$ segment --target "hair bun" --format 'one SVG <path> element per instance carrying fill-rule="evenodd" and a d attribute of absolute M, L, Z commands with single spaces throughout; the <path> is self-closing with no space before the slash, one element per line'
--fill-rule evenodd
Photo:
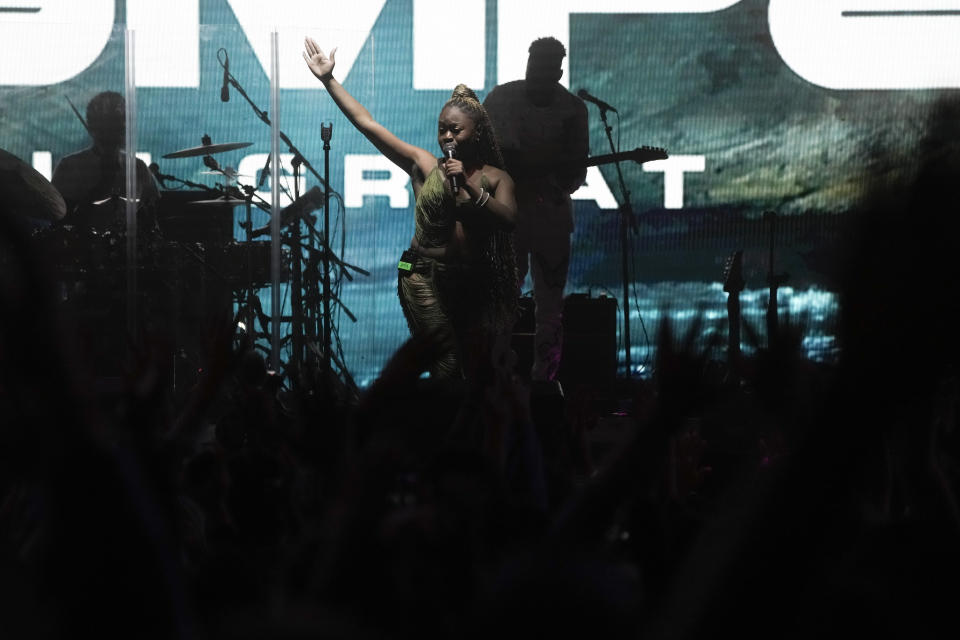
<path fill-rule="evenodd" d="M 458 84 L 453 91 L 451 95 L 451 99 L 471 100 L 479 102 L 478 98 L 474 91 L 465 84 Z"/>

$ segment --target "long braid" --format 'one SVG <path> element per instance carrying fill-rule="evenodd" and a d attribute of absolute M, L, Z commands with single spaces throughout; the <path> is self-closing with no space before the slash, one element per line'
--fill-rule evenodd
<path fill-rule="evenodd" d="M 490 292 L 495 310 L 494 319 L 494 329 L 498 331 L 510 331 L 517 315 L 519 291 L 518 286 L 518 273 L 512 233 L 500 230 L 496 230 L 488 235 L 483 247 L 484 259 L 491 265 L 493 278 L 490 284 Z M 459 84 L 453 91 L 450 99 L 444 107 L 453 106 L 470 115 L 475 124 L 477 135 L 477 146 L 479 159 L 482 164 L 505 170 L 503 156 L 493 126 L 486 110 L 473 91 L 464 84 Z"/>

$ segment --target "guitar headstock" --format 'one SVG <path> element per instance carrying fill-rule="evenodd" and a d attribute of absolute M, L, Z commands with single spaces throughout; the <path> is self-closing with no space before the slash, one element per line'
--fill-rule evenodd
<path fill-rule="evenodd" d="M 645 162 L 657 160 L 664 160 L 669 157 L 665 149 L 657 147 L 646 146 L 642 146 L 626 153 L 629 159 L 641 164 Z"/>

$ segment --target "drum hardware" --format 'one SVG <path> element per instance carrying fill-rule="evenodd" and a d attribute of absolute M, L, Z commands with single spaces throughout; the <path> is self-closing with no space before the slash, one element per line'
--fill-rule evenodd
<path fill-rule="evenodd" d="M 217 53 L 219 61 L 224 70 L 224 89 L 226 90 L 228 84 L 233 87 L 246 101 L 261 121 L 268 126 L 273 126 L 266 111 L 260 109 L 252 100 L 235 77 L 229 71 L 227 49 L 221 48 Z M 299 169 L 301 165 L 311 172 L 320 184 L 329 192 L 329 181 L 320 175 L 285 133 L 281 130 L 278 135 L 295 159 L 294 167 L 295 175 L 299 176 Z M 295 350 L 294 360 L 300 361 L 303 357 L 302 346 L 298 344 Z M 248 241 L 252 240 L 250 234 L 252 226 L 248 217 L 247 221 Z M 329 327 L 329 312 L 328 305 L 325 305 L 325 321 Z M 279 345 L 273 344 L 274 358 L 279 351 Z M 273 180 L 275 187 L 284 188 L 279 180 Z M 297 202 L 300 194 L 294 193 L 292 197 L 293 202 Z M 307 222 L 312 232 L 312 223 L 308 218 Z M 315 319 L 311 318 L 307 325 L 313 324 Z M 324 362 L 329 370 L 329 358 Z M 311 331 L 308 325 L 308 333 L 316 334 Z M 324 350 L 329 352 L 329 346 Z M 298 265 L 301 258 L 298 257 Z M 298 332 L 301 328 L 295 328 Z M 295 380 L 294 385 L 299 383 Z M 328 145 L 328 140 L 324 141 Z M 328 345 L 327 340 L 324 345 Z M 275 363 L 280 362 L 275 359 Z M 296 362 L 293 367 L 296 368 Z"/>
<path fill-rule="evenodd" d="M 330 381 L 336 373 L 330 363 L 335 363 L 339 373 L 352 389 L 356 388 L 343 362 L 332 353 L 330 333 L 333 328 L 331 302 L 336 302 L 354 322 L 357 318 L 331 293 L 331 269 L 339 269 L 339 275 L 352 279 L 351 270 L 369 276 L 367 271 L 339 259 L 326 242 L 329 235 L 329 214 L 325 215 L 322 233 L 315 228 L 317 219 L 309 213 L 320 207 L 329 210 L 330 188 L 328 176 L 331 126 L 325 125 L 320 130 L 324 144 L 326 171 L 322 177 L 282 130 L 277 134 L 293 156 L 294 192 L 291 196 L 292 204 L 279 212 L 282 231 L 273 243 L 279 243 L 291 261 L 281 270 L 289 276 L 293 311 L 289 318 L 281 318 L 279 305 L 272 310 L 273 319 L 263 311 L 257 292 L 258 279 L 254 270 L 275 244 L 254 242 L 254 237 L 271 234 L 269 228 L 254 229 L 251 217 L 252 205 L 272 213 L 271 206 L 256 194 L 265 181 L 271 160 L 269 156 L 255 186 L 233 185 L 215 190 L 204 187 L 211 197 L 190 204 L 217 206 L 246 205 L 246 217 L 240 225 L 247 233 L 242 245 L 208 247 L 203 257 L 207 262 L 228 253 L 227 264 L 245 268 L 246 283 L 235 292 L 238 304 L 237 317 L 252 335 L 260 337 L 253 327 L 258 319 L 263 333 L 271 336 L 270 354 L 273 366 L 278 367 L 281 348 L 277 327 L 284 319 L 291 322 L 294 355 L 286 366 L 290 382 L 296 387 L 300 386 L 299 363 L 308 361 L 324 369 L 322 379 Z M 211 156 L 218 153 L 246 147 L 253 143 L 234 142 L 215 144 L 205 134 L 199 147 L 183 149 L 166 154 L 163 158 L 203 157 L 204 175 L 222 175 L 229 181 L 245 178 L 229 167 L 221 168 Z M 260 110 L 229 70 L 226 50 L 222 48 L 216 53 L 225 75 L 220 99 L 226 103 L 230 86 L 247 102 L 261 121 L 269 127 L 273 125 L 266 111 Z M 301 166 L 313 175 L 325 191 L 314 188 L 301 197 L 298 191 Z M 273 189 L 290 194 L 283 182 L 276 178 L 281 172 L 275 167 Z M 213 267 L 228 278 L 240 275 L 215 262 Z M 319 326 L 323 321 L 323 338 L 321 342 Z M 312 375 L 303 379 L 319 379 Z"/>
<path fill-rule="evenodd" d="M 221 191 L 202 184 L 197 183 L 177 177 L 177 176 L 161 173 L 157 163 L 152 163 L 148 166 L 150 171 L 163 188 L 167 188 L 166 182 L 170 181 L 199 190 L 205 191 L 211 194 L 220 194 Z"/>
<path fill-rule="evenodd" d="M 202 205 L 226 205 L 239 206 L 247 203 L 247 199 L 238 199 L 225 194 L 222 197 L 214 199 L 192 201 L 191 204 Z"/>
<path fill-rule="evenodd" d="M 203 205 L 221 205 L 236 206 L 247 204 L 254 194 L 255 189 L 248 186 L 243 186 L 242 190 L 236 185 L 214 188 L 177 177 L 173 175 L 163 174 L 159 171 L 159 166 L 153 162 L 150 166 L 150 171 L 162 186 L 166 186 L 166 182 L 171 181 L 203 191 L 214 197 L 206 199 L 190 201 L 190 204 Z M 241 177 L 231 168 L 221 169 L 211 157 L 207 156 L 203 161 L 212 169 L 200 173 L 211 175 L 225 175 L 229 177 Z M 262 209 L 267 209 L 265 203 L 255 202 L 254 204 Z"/>
<path fill-rule="evenodd" d="M 92 202 L 91 205 L 99 206 L 110 202 L 114 202 L 118 201 L 127 202 L 130 200 L 124 196 L 121 196 L 117 194 L 114 194 L 106 198 Z M 141 200 L 140 198 L 136 198 L 132 201 L 138 204 Z"/>
<path fill-rule="evenodd" d="M 221 169 L 201 171 L 200 175 L 221 175 L 232 181 L 236 181 L 237 178 L 250 178 L 251 176 L 244 174 L 238 174 L 234 168 L 228 166 Z"/>
<path fill-rule="evenodd" d="M 370 275 L 369 271 L 355 265 L 346 262 L 341 259 L 333 252 L 329 252 L 329 260 L 343 269 L 343 274 L 348 280 L 352 281 L 353 279 L 348 270 L 352 270 L 362 275 L 366 276 Z M 321 236 L 318 235 L 317 239 L 320 244 L 321 248 L 317 249 L 311 246 L 305 248 L 309 255 L 308 266 L 314 268 L 318 268 L 326 252 L 326 244 Z"/>
<path fill-rule="evenodd" d="M 164 176 L 156 171 L 157 178 L 173 179 L 183 184 L 200 187 L 215 197 L 206 199 L 189 201 L 190 205 L 208 206 L 212 208 L 230 207 L 246 205 L 246 221 L 240 225 L 248 231 L 241 255 L 233 255 L 228 261 L 218 263 L 216 270 L 208 263 L 216 251 L 222 250 L 223 246 L 212 246 L 206 265 L 222 279 L 231 282 L 231 288 L 238 278 L 243 280 L 243 286 L 234 290 L 234 297 L 238 306 L 237 318 L 244 320 L 246 326 L 253 327 L 255 318 L 263 314 L 256 291 L 264 283 L 269 282 L 269 277 L 264 278 L 262 267 L 255 275 L 253 262 L 254 252 L 260 258 L 262 253 L 253 248 L 250 235 L 252 205 L 269 212 L 270 208 L 262 198 L 256 194 L 257 186 L 230 184 L 214 188 L 198 185 L 170 176 Z M 164 157 L 178 157 L 201 156 L 207 169 L 203 175 L 223 175 L 231 182 L 242 176 L 230 167 L 222 168 L 209 153 L 245 147 L 253 143 L 229 143 L 225 145 L 211 145 L 209 136 L 204 135 L 204 147 L 179 151 Z M 245 277 L 233 271 L 227 276 L 218 274 L 238 265 L 246 270 Z M 270 274 L 268 265 L 266 273 Z"/>
<path fill-rule="evenodd" d="M 270 211 L 270 208 L 264 199 L 255 193 L 260 186 L 255 187 L 251 185 L 229 184 L 222 187 L 219 184 L 217 188 L 222 195 L 219 199 L 204 201 L 197 201 L 201 204 L 230 204 L 235 205 L 252 203 L 265 211 Z M 225 175 L 225 170 L 210 156 L 208 155 L 203 157 L 203 163 L 213 173 Z M 259 200 L 253 203 L 255 197 Z"/>

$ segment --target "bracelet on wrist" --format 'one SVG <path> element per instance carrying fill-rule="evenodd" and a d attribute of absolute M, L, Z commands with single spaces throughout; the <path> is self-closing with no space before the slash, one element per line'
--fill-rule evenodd
<path fill-rule="evenodd" d="M 483 188 L 481 188 L 480 194 L 476 200 L 475 203 L 476 206 L 481 207 L 485 206 L 488 201 L 490 197 L 490 193 Z"/>

